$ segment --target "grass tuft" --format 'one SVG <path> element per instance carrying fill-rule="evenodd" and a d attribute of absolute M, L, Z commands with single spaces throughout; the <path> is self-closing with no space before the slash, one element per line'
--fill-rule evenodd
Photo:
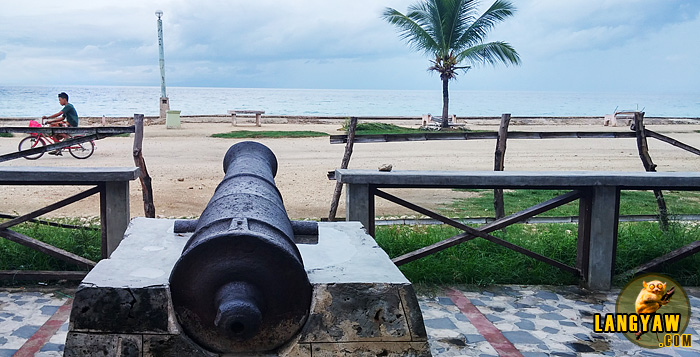
<path fill-rule="evenodd" d="M 297 138 L 330 136 L 326 133 L 313 131 L 251 131 L 243 130 L 241 131 L 235 131 L 227 133 L 221 133 L 213 134 L 212 137 L 219 138 L 232 138 L 236 139 L 243 138 Z"/>
<path fill-rule="evenodd" d="M 356 129 L 356 135 L 374 135 L 397 134 L 402 134 L 421 133 L 430 132 L 435 134 L 439 134 L 443 131 L 429 131 L 423 128 L 411 128 L 403 127 L 392 124 L 377 122 L 367 122 L 363 123 L 358 123 Z M 454 131 L 468 132 L 469 130 L 462 128 L 451 128 L 445 132 L 456 132 Z M 350 121 L 346 120 L 342 127 L 338 130 L 347 132 Z"/>
<path fill-rule="evenodd" d="M 86 226 L 86 229 L 76 229 L 53 227 L 37 223 L 25 223 L 12 227 L 12 230 L 96 262 L 101 259 L 101 234 L 99 229 L 99 222 L 82 222 L 77 219 L 59 219 L 54 221 L 60 223 L 73 225 Z M 77 266 L 49 256 L 14 242 L 0 238 L 0 270 L 33 270 L 76 271 L 85 270 Z"/>

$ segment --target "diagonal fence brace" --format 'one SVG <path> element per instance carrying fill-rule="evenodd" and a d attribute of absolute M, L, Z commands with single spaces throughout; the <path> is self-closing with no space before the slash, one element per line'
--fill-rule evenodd
<path fill-rule="evenodd" d="M 100 139 L 101 139 L 106 137 L 110 135 L 100 134 L 94 134 L 90 135 L 78 137 L 74 137 L 70 139 L 56 143 L 51 144 L 22 151 L 1 155 L 0 156 L 0 162 L 2 162 L 14 159 L 21 158 L 26 156 L 48 151 L 60 149 L 64 147 L 71 146 L 75 144 L 78 144 Z"/>
<path fill-rule="evenodd" d="M 543 262 L 578 276 L 581 274 L 579 269 L 572 267 L 555 260 L 531 251 L 491 235 L 482 230 L 471 227 L 436 213 L 375 188 L 375 195 L 408 208 L 459 229 L 463 230 L 468 234 L 475 237 L 479 237 L 487 240 L 493 243 L 497 244 Z M 574 191 L 564 195 L 570 201 L 558 204 L 556 206 L 576 200 L 581 193 Z M 493 228 L 495 223 L 500 221 L 495 221 L 490 224 Z M 504 220 L 511 218 L 513 215 L 501 219 Z M 501 226 L 491 230 L 491 231 L 501 228 Z M 554 201 L 562 201 L 555 198 Z"/>
<path fill-rule="evenodd" d="M 58 259 L 86 268 L 93 268 L 96 264 L 95 262 L 70 252 L 64 250 L 27 236 L 8 229 L 0 229 L 0 237 L 7 239 L 14 242 L 28 247 L 41 252 Z"/>
<path fill-rule="evenodd" d="M 32 212 L 15 218 L 0 224 L 0 229 L 5 229 L 16 225 L 33 219 L 47 213 L 63 207 L 78 201 L 95 194 L 100 193 L 100 187 L 95 187 L 77 194 L 60 201 L 53 204 Z"/>
<path fill-rule="evenodd" d="M 552 209 L 579 199 L 581 195 L 579 191 L 572 191 L 510 215 L 481 226 L 477 229 L 483 232 L 487 233 L 504 228 L 515 223 L 517 223 Z M 462 233 L 433 244 L 395 258 L 392 261 L 398 266 L 440 251 L 473 239 L 477 237 L 469 233 Z"/>

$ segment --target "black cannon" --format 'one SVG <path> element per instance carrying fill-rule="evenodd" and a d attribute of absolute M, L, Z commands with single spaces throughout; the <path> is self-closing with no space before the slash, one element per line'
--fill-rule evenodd
<path fill-rule="evenodd" d="M 274 350 L 293 337 L 304 324 L 310 309 L 312 290 L 301 257 L 294 240 L 294 231 L 285 210 L 281 196 L 274 182 L 277 169 L 277 159 L 268 147 L 255 142 L 242 142 L 232 146 L 225 155 L 224 164 L 225 176 L 197 222 L 195 230 L 185 247 L 170 276 L 170 286 L 173 304 L 179 323 L 190 338 L 205 348 L 217 353 L 258 352 Z"/>

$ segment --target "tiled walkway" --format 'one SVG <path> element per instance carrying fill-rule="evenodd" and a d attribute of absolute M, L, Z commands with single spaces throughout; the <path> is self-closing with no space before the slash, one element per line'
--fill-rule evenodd
<path fill-rule="evenodd" d="M 42 356 L 62 356 L 63 349 L 68 329 L 68 324 L 67 320 L 59 325 L 56 332 L 47 337 L 46 341 L 41 339 L 41 328 L 53 317 L 66 302 L 70 297 L 64 293 L 43 291 L 25 291 L 14 289 L 0 290 L 0 357 L 9 357 L 14 355 L 25 345 L 24 351 L 32 351 L 29 355 Z M 42 342 L 41 346 L 30 346 L 31 342 Z"/>
<path fill-rule="evenodd" d="M 693 348 L 665 348 L 652 350 L 639 348 L 625 339 L 623 335 L 594 333 L 592 329 L 593 313 L 613 313 L 618 291 L 614 290 L 606 294 L 582 294 L 574 287 L 495 286 L 484 290 L 474 291 L 455 289 L 447 289 L 432 296 L 418 296 L 434 356 L 583 356 L 606 355 L 614 356 L 627 355 L 650 356 L 700 356 L 700 295 L 698 289 L 686 289 L 691 303 L 691 321 L 685 332 L 693 335 Z M 61 356 L 68 328 L 63 305 L 69 303 L 70 295 L 60 292 L 8 289 L 0 291 L 0 357 L 17 355 Z M 44 336 L 48 330 L 52 334 Z"/>
<path fill-rule="evenodd" d="M 485 316 L 486 324 L 494 327 L 522 356 L 585 356 L 606 355 L 615 356 L 628 355 L 651 356 L 700 356 L 700 335 L 700 299 L 698 294 L 686 289 L 691 303 L 691 321 L 685 332 L 693 335 L 693 348 L 677 348 L 643 349 L 631 343 L 621 334 L 594 333 L 593 328 L 593 313 L 613 313 L 619 289 L 605 294 L 582 294 L 576 287 L 494 286 L 485 290 L 477 291 L 458 290 L 439 294 L 434 297 L 420 297 L 420 304 L 430 340 L 431 349 L 434 356 L 493 356 L 504 355 L 518 355 L 502 345 L 472 314 L 464 313 L 471 305 L 478 310 L 477 315 Z M 459 301 L 455 296 L 468 301 Z"/>

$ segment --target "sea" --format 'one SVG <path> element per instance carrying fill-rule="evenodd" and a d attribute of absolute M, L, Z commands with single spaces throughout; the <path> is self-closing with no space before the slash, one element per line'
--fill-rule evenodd
<path fill-rule="evenodd" d="M 264 110 L 267 115 L 357 117 L 417 117 L 425 114 L 442 115 L 442 90 L 383 90 L 238 88 L 168 87 L 167 92 L 171 110 L 180 110 L 182 116 L 225 114 L 232 109 Z M 644 111 L 647 117 L 671 117 L 700 118 L 700 93 L 655 93 L 552 92 L 536 91 L 478 91 L 450 90 L 449 112 L 458 116 L 479 116 L 494 117 L 508 112 L 513 116 L 601 116 L 612 113 L 616 110 L 635 110 Z M 58 112 L 61 108 L 56 97 L 59 92 L 67 92 L 81 117 L 128 117 L 137 114 L 156 117 L 159 113 L 160 87 L 99 86 L 0 86 L 0 118 L 29 117 L 38 117 Z"/>

